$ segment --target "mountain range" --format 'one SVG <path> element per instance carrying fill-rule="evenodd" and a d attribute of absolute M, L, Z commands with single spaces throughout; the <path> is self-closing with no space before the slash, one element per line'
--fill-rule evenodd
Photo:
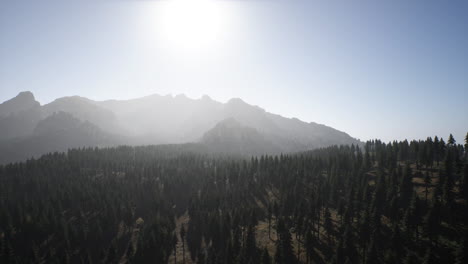
<path fill-rule="evenodd" d="M 153 95 L 129 100 L 116 100 L 96 101 L 77 96 L 59 98 L 49 104 L 41 105 L 31 92 L 21 92 L 15 97 L 0 104 L 0 163 L 20 161 L 52 151 L 65 151 L 70 148 L 98 146 L 172 144 L 192 143 L 209 152 L 249 155 L 288 153 L 309 150 L 332 145 L 359 144 L 360 141 L 343 132 L 321 124 L 304 122 L 296 118 L 286 118 L 279 115 L 270 113 L 259 107 L 251 105 L 238 98 L 232 99 L 225 103 L 218 102 L 207 96 L 197 99 L 190 99 L 184 95 L 170 96 Z"/>

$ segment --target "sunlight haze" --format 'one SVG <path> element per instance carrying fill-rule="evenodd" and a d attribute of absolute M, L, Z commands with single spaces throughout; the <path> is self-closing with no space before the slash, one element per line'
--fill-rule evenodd
<path fill-rule="evenodd" d="M 0 0 L 0 263 L 133 264 L 396 264 L 468 264 L 468 0 L 24 0 Z"/>
<path fill-rule="evenodd" d="M 422 139 L 432 134 L 446 138 L 451 131 L 460 143 L 468 127 L 468 59 L 467 4 L 463 1 L 453 1 L 450 5 L 437 1 L 357 1 L 232 1 L 226 0 L 110 1 L 66 1 L 4 1 L 0 9 L 0 102 L 5 101 L 23 91 L 31 91 L 43 105 L 59 97 L 77 95 L 97 100 L 135 98 L 153 94 L 185 94 L 193 99 L 206 95 L 223 103 L 232 98 L 239 98 L 277 114 L 332 126 L 362 140 L 380 138 L 386 141 L 397 139 Z"/>

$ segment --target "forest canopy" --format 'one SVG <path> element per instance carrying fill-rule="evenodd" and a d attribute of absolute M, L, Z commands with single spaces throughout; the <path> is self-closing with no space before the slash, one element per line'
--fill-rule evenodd
<path fill-rule="evenodd" d="M 186 150 L 179 146 L 160 146 L 72 149 L 65 153 L 51 153 L 36 159 L 0 166 L 0 263 L 262 263 L 467 263 L 468 134 L 464 144 L 457 144 L 451 135 L 446 141 L 437 137 L 422 140 L 384 143 L 378 140 L 369 141 L 362 145 L 336 146 L 294 154 L 271 156 L 266 155 L 246 158 L 197 153 L 194 149 Z"/>

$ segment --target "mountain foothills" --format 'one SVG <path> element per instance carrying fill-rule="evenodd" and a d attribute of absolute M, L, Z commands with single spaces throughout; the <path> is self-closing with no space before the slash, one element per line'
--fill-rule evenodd
<path fill-rule="evenodd" d="M 359 144 L 359 141 L 342 132 L 326 126 L 313 123 L 306 123 L 294 118 L 291 119 L 269 113 L 259 107 L 250 105 L 239 99 L 232 99 L 225 104 L 212 100 L 207 95 L 196 101 L 180 95 L 174 97 L 154 95 L 131 100 L 121 100 L 95 101 L 76 96 L 60 98 L 48 104 L 40 106 L 31 92 L 21 92 L 17 97 L 0 104 L 0 163 L 19 161 L 53 151 L 65 151 L 70 148 L 90 146 L 100 146 L 164 144 L 197 143 L 199 148 L 211 152 L 225 152 L 241 155 L 288 153 L 309 150 L 332 145 L 349 144 Z"/>
<path fill-rule="evenodd" d="M 421 141 L 383 143 L 377 140 L 367 142 L 362 146 L 334 146 L 301 153 L 284 155 L 263 155 L 249 158 L 197 153 L 192 144 L 106 148 L 83 148 L 45 155 L 39 158 L 0 166 L 0 263 L 164 263 L 237 264 L 362 263 L 366 264 L 423 263 L 468 263 L 468 134 L 464 145 L 457 144 L 452 136 L 446 141 L 437 137 Z M 57 138 L 43 130 L 61 124 L 60 128 L 83 136 L 102 133 L 100 128 L 64 113 L 58 113 L 42 121 L 34 131 L 34 136 Z M 217 125 L 203 140 L 217 143 L 219 135 L 228 134 L 226 144 L 233 148 L 238 138 L 248 137 L 256 142 L 261 133 L 232 119 Z"/>
<path fill-rule="evenodd" d="M 451 134 L 446 140 L 436 136 L 421 140 L 382 143 L 379 139 L 363 143 L 330 127 L 275 115 L 235 98 L 224 104 L 205 97 L 195 100 L 182 96 L 152 96 L 126 101 L 95 101 L 80 97 L 66 97 L 41 106 L 30 92 L 24 92 L 0 106 L 0 263 L 106 263 L 258 264 L 361 263 L 365 264 L 468 263 L 468 133 L 463 144 L 458 144 Z"/>

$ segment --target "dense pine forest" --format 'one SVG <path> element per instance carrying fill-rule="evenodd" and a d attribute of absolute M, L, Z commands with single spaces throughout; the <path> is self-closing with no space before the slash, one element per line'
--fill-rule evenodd
<path fill-rule="evenodd" d="M 65 153 L 52 153 L 35 160 L 0 166 L 0 263 L 201 263 L 205 264 L 310 263 L 467 263 L 468 195 L 468 133 L 464 144 L 457 144 L 451 135 L 446 141 L 437 137 L 421 141 L 383 143 L 379 140 L 369 141 L 362 145 L 334 146 L 304 153 L 246 158 L 222 156 L 186 151 L 181 147 L 163 146 L 72 149 Z"/>

